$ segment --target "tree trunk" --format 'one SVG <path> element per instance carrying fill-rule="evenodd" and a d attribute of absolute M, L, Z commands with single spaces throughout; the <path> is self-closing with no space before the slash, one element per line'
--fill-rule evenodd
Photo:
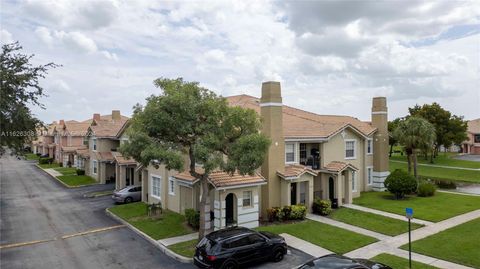
<path fill-rule="evenodd" d="M 199 240 L 201 240 L 205 235 L 207 230 L 206 223 L 206 218 L 210 219 L 210 209 L 207 210 L 206 205 L 207 207 L 207 201 L 209 201 L 209 191 L 208 182 L 205 176 L 202 176 L 201 183 L 202 191 L 202 195 L 200 201 L 200 212 L 199 233 Z M 210 229 L 210 227 L 207 228 Z"/>
<path fill-rule="evenodd" d="M 418 179 L 417 170 L 417 158 L 416 153 L 414 150 L 412 154 L 413 164 L 414 176 L 417 180 Z"/>
<path fill-rule="evenodd" d="M 392 157 L 393 149 L 393 145 L 394 144 L 390 145 L 389 157 Z"/>
<path fill-rule="evenodd" d="M 411 149 L 406 149 L 407 159 L 407 161 L 408 173 L 411 174 L 411 157 L 412 153 Z"/>

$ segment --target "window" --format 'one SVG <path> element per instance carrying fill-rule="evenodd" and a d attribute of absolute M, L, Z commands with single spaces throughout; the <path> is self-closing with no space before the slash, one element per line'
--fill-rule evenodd
<path fill-rule="evenodd" d="M 289 163 L 295 162 L 295 144 L 293 143 L 286 143 L 285 146 L 285 154 L 286 162 Z"/>
<path fill-rule="evenodd" d="M 229 248 L 234 248 L 246 246 L 250 244 L 250 241 L 248 236 L 244 236 L 244 237 L 236 239 L 233 240 L 224 244 L 224 247 Z"/>
<path fill-rule="evenodd" d="M 475 134 L 474 137 L 474 143 L 480 143 L 480 134 Z"/>
<path fill-rule="evenodd" d="M 251 244 L 262 243 L 266 241 L 263 237 L 257 234 L 252 234 L 248 236 L 250 243 Z"/>
<path fill-rule="evenodd" d="M 307 161 L 307 148 L 305 143 L 301 143 L 300 146 L 300 156 L 299 154 L 300 159 L 300 163 L 305 165 Z"/>
<path fill-rule="evenodd" d="M 243 194 L 243 207 L 253 206 L 252 205 L 252 191 L 244 191 Z"/>
<path fill-rule="evenodd" d="M 98 163 L 95 159 L 92 163 L 93 168 L 92 171 L 93 169 L 93 174 L 95 174 L 95 176 L 98 172 Z"/>
<path fill-rule="evenodd" d="M 83 145 L 87 146 L 88 148 L 88 137 L 86 136 L 84 137 L 83 138 Z"/>
<path fill-rule="evenodd" d="M 372 184 L 373 180 L 373 168 L 371 167 L 367 167 L 367 184 L 370 185 Z"/>
<path fill-rule="evenodd" d="M 95 152 L 97 149 L 97 140 L 98 139 L 94 138 L 92 140 L 92 147 Z"/>
<path fill-rule="evenodd" d="M 346 140 L 345 143 L 345 158 L 348 159 L 355 159 L 356 154 L 355 151 L 355 140 Z"/>
<path fill-rule="evenodd" d="M 357 189 L 356 186 L 357 188 L 356 183 L 356 171 L 352 171 L 351 176 L 352 186 L 352 190 L 354 193 Z"/>
<path fill-rule="evenodd" d="M 153 176 L 152 174 L 151 178 L 152 194 L 152 196 L 158 199 L 161 199 L 161 177 L 159 176 Z"/>
<path fill-rule="evenodd" d="M 373 152 L 373 146 L 372 139 L 367 139 L 367 154 L 372 154 Z"/>
<path fill-rule="evenodd" d="M 175 182 L 173 177 L 169 177 L 169 185 L 168 187 L 169 191 L 169 195 L 175 195 Z"/>

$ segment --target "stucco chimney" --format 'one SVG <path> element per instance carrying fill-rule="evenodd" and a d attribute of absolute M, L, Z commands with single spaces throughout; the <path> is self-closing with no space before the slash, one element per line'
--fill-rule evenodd
<path fill-rule="evenodd" d="M 121 118 L 120 110 L 112 110 L 112 120 L 120 120 Z"/>
<path fill-rule="evenodd" d="M 283 203 L 284 198 L 289 199 L 281 196 L 282 186 L 281 181 L 277 175 L 277 171 L 283 172 L 285 168 L 285 145 L 283 131 L 283 124 L 281 87 L 279 82 L 264 82 L 262 85 L 262 95 L 260 101 L 262 124 L 262 132 L 271 139 L 271 143 L 265 161 L 261 168 L 262 175 L 267 179 L 268 184 L 262 186 L 261 202 L 262 208 L 261 214 L 264 220 L 267 216 L 266 212 L 268 208 L 281 206 L 283 204 L 288 204 L 288 200 Z"/>
<path fill-rule="evenodd" d="M 373 189 L 376 191 L 385 191 L 384 181 L 389 174 L 389 158 L 388 154 L 389 144 L 388 121 L 388 113 L 386 97 L 374 97 L 372 101 L 372 117 L 371 121 L 373 127 L 378 128 L 373 137 Z"/>
<path fill-rule="evenodd" d="M 93 113 L 93 120 L 97 121 L 100 120 L 100 114 L 99 113 L 95 113 L 94 115 Z"/>
<path fill-rule="evenodd" d="M 64 125 L 65 123 L 66 122 L 62 119 L 60 120 L 59 121 L 59 125 Z"/>

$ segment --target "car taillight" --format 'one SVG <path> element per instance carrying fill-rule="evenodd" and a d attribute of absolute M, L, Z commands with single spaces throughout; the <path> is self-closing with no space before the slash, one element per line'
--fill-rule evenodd
<path fill-rule="evenodd" d="M 208 260 L 213 262 L 214 261 L 218 258 L 217 257 L 212 255 L 207 255 L 207 258 Z"/>

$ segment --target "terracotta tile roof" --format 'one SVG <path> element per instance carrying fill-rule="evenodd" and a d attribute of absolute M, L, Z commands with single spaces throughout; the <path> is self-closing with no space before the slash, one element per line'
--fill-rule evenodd
<path fill-rule="evenodd" d="M 350 168 L 356 171 L 360 170 L 351 164 L 343 162 L 337 161 L 332 161 L 324 167 L 324 169 L 333 172 L 340 172 L 346 169 L 346 168 Z"/>
<path fill-rule="evenodd" d="M 84 158 L 89 158 L 90 156 L 89 149 L 87 148 L 80 148 L 82 149 L 78 149 L 75 151 L 76 153 L 77 154 Z"/>
<path fill-rule="evenodd" d="M 347 126 L 351 127 L 357 130 L 363 135 L 368 136 L 376 130 L 370 123 L 361 121 L 356 118 L 348 116 L 325 115 L 321 115 L 309 112 L 284 105 L 283 108 L 283 120 L 284 134 L 285 138 L 308 138 L 315 137 L 326 138 L 340 131 Z M 260 115 L 260 107 L 259 98 L 247 95 L 238 95 L 236 96 L 225 97 L 231 106 L 239 106 L 255 110 Z"/>
<path fill-rule="evenodd" d="M 112 152 L 108 151 L 110 152 L 92 152 L 92 154 L 96 157 L 94 158 L 100 161 L 113 161 L 115 160 L 113 155 Z"/>
<path fill-rule="evenodd" d="M 136 165 L 138 164 L 134 159 L 130 158 L 127 159 L 126 157 L 122 156 L 122 154 L 118 152 L 112 152 L 112 154 L 116 162 L 120 165 Z"/>
<path fill-rule="evenodd" d="M 90 125 L 90 123 L 80 122 L 66 122 L 64 128 L 64 134 L 68 134 L 72 136 L 86 136 Z"/>
<path fill-rule="evenodd" d="M 232 175 L 228 173 L 221 171 L 210 172 L 209 179 L 210 183 L 216 188 L 231 187 L 241 187 L 245 185 L 258 185 L 265 184 L 266 180 L 261 175 L 257 173 L 254 175 L 242 175 L 236 172 Z M 192 176 L 190 174 L 187 170 L 178 174 L 174 175 L 175 178 L 193 183 L 197 180 Z M 198 172 L 201 173 L 200 168 Z"/>
<path fill-rule="evenodd" d="M 95 123 L 90 126 L 90 130 L 94 133 L 95 136 L 100 137 L 117 137 L 118 133 L 127 122 L 128 121 L 128 117 L 123 116 L 122 115 L 120 120 L 104 119 L 98 120 L 100 121 L 95 121 Z"/>
<path fill-rule="evenodd" d="M 318 173 L 308 167 L 303 165 L 296 164 L 294 165 L 289 165 L 285 166 L 285 168 L 284 172 L 277 171 L 277 174 L 281 177 L 287 179 L 294 179 L 298 178 L 303 175 L 303 174 L 308 173 L 314 176 L 316 176 Z"/>
<path fill-rule="evenodd" d="M 468 129 L 467 127 L 468 132 L 475 134 L 476 134 L 480 133 L 480 118 L 474 120 L 468 121 Z"/>

